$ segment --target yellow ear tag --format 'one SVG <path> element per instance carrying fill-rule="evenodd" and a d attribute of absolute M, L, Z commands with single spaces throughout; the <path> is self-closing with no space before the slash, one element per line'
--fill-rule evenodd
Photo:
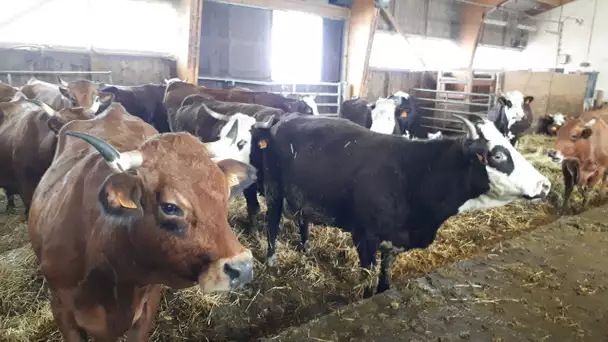
<path fill-rule="evenodd" d="M 124 195 L 123 194 L 119 194 L 118 193 L 117 198 L 121 206 L 125 208 L 136 209 L 137 207 L 137 206 L 133 201 L 129 199 L 123 198 Z"/>
<path fill-rule="evenodd" d="M 258 144 L 260 148 L 261 149 L 265 149 L 267 146 L 267 141 L 265 140 L 260 140 Z"/>
<path fill-rule="evenodd" d="M 556 132 L 557 131 L 557 127 L 553 126 L 552 125 L 551 130 L 552 132 Z"/>
<path fill-rule="evenodd" d="M 406 111 L 402 111 L 400 115 L 400 117 L 407 117 L 408 113 Z"/>
<path fill-rule="evenodd" d="M 238 177 L 234 174 L 230 174 L 228 177 L 228 184 L 229 188 L 233 188 L 232 187 L 237 185 L 240 183 Z"/>

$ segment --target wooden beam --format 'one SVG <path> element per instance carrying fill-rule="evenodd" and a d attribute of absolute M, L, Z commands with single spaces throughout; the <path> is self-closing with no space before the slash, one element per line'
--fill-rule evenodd
<path fill-rule="evenodd" d="M 202 21 L 203 0 L 180 0 L 179 15 L 180 20 L 178 50 L 176 54 L 177 59 L 176 63 L 177 67 L 177 77 L 183 80 L 186 79 L 189 83 L 198 84 L 198 74 L 200 55 L 200 44 Z"/>
<path fill-rule="evenodd" d="M 407 44 L 409 44 L 409 41 L 407 36 L 401 29 L 395 18 L 392 13 L 383 8 L 382 7 L 381 12 L 382 14 L 392 28 L 394 30 L 399 34 L 405 39 Z M 424 61 L 418 53 L 414 52 L 421 63 L 423 68 L 426 68 L 426 63 L 425 65 Z"/>
<path fill-rule="evenodd" d="M 379 12 L 374 6 L 374 0 L 353 0 L 350 19 L 349 21 L 346 77 L 347 84 L 346 99 L 356 95 L 364 98 L 369 66 L 369 59 L 376 29 Z"/>
<path fill-rule="evenodd" d="M 489 11 L 489 7 L 478 6 L 471 4 L 463 3 L 461 16 L 460 37 L 460 47 L 466 62 L 468 62 L 465 65 L 471 68 L 472 66 L 477 46 L 482 32 L 484 15 Z M 503 0 L 477 0 L 476 2 L 482 5 L 491 6 L 496 6 L 505 1 Z"/>
<path fill-rule="evenodd" d="M 264 8 L 283 10 L 288 10 L 299 11 L 318 15 L 323 17 L 335 19 L 348 19 L 350 15 L 350 9 L 343 7 L 311 0 L 208 0 L 215 2 Z"/>
<path fill-rule="evenodd" d="M 550 5 L 558 7 L 574 1 L 576 0 L 536 0 L 539 2 L 545 3 Z"/>

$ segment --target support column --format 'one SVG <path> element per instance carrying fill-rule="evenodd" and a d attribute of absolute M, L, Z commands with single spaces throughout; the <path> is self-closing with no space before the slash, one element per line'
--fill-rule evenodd
<path fill-rule="evenodd" d="M 177 58 L 177 77 L 183 80 L 187 79 L 189 83 L 197 84 L 198 80 L 198 74 L 200 55 L 200 44 L 202 21 L 203 0 L 180 0 L 179 15 L 179 20 L 180 24 L 179 31 L 179 49 L 176 54 Z"/>
<path fill-rule="evenodd" d="M 349 22 L 347 58 L 347 68 L 346 75 L 347 87 L 345 99 L 355 96 L 363 97 L 367 80 L 369 60 L 378 18 L 378 10 L 374 6 L 374 0 L 353 0 L 351 10 L 351 14 Z"/>

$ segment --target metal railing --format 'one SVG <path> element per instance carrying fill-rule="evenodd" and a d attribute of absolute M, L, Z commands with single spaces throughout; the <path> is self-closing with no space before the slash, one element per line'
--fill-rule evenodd
<path fill-rule="evenodd" d="M 304 95 L 314 95 L 317 106 L 321 115 L 334 116 L 338 115 L 343 98 L 343 83 L 339 82 L 296 83 L 287 83 L 260 81 L 230 78 L 198 76 L 199 85 L 203 83 L 214 83 L 221 86 L 228 84 L 232 86 L 239 86 L 251 88 L 255 90 L 277 93 L 283 95 L 289 94 Z"/>
<path fill-rule="evenodd" d="M 113 83 L 112 78 L 112 71 L 46 71 L 24 70 L 0 70 L 0 75 L 6 75 L 6 83 L 13 86 L 13 75 L 17 76 L 32 75 L 94 75 L 108 75 L 108 81 L 110 84 Z"/>
<path fill-rule="evenodd" d="M 429 128 L 451 133 L 465 133 L 463 124 L 458 120 L 453 118 L 450 114 L 459 114 L 464 116 L 477 115 L 486 118 L 490 109 L 495 105 L 495 94 L 462 92 L 413 88 L 412 90 L 418 102 L 419 109 L 421 110 L 421 127 Z"/>

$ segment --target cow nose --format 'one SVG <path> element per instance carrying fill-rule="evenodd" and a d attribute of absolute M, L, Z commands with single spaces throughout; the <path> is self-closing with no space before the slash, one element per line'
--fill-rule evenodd
<path fill-rule="evenodd" d="M 543 197 L 547 195 L 551 189 L 551 182 L 547 179 L 542 179 L 544 180 L 540 180 L 537 184 L 537 192 L 539 195 Z"/>
<path fill-rule="evenodd" d="M 237 261 L 239 262 L 226 263 L 224 266 L 224 271 L 228 276 L 230 280 L 230 288 L 237 289 L 251 282 L 253 278 L 253 261 Z"/>

